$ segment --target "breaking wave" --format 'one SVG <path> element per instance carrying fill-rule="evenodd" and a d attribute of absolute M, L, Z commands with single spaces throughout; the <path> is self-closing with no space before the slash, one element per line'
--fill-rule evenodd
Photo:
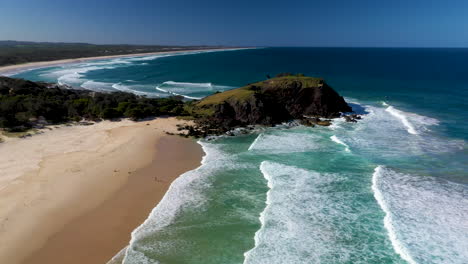
<path fill-rule="evenodd" d="M 249 145 L 248 151 L 250 151 L 255 148 L 256 143 L 259 141 L 263 134 L 259 134 L 255 139 L 250 146 Z"/>
<path fill-rule="evenodd" d="M 204 96 L 196 96 L 198 95 L 216 92 L 217 91 L 223 91 L 228 90 L 234 88 L 234 87 L 218 85 L 214 85 L 211 83 L 198 83 L 184 82 L 166 81 L 156 87 L 156 90 L 172 95 L 182 96 L 189 99 L 200 99 Z"/>
<path fill-rule="evenodd" d="M 397 253 L 406 261 L 411 264 L 416 264 L 416 263 L 411 256 L 405 246 L 403 246 L 399 239 L 396 231 L 393 224 L 393 217 L 383 196 L 378 186 L 378 182 L 382 174 L 383 167 L 379 166 L 375 170 L 372 181 L 372 189 L 374 193 L 375 198 L 384 212 L 385 213 L 384 222 L 384 227 L 387 229 L 389 238 L 396 253 Z"/>
<path fill-rule="evenodd" d="M 124 264 L 158 263 L 157 259 L 152 259 L 143 252 L 157 252 L 158 249 L 145 244 L 144 238 L 152 235 L 156 232 L 171 224 L 179 213 L 185 208 L 196 207 L 202 207 L 207 201 L 203 194 L 203 190 L 207 188 L 208 183 L 206 181 L 208 177 L 221 168 L 225 169 L 227 164 L 232 163 L 229 156 L 218 148 L 216 145 L 205 142 L 199 141 L 206 155 L 202 159 L 201 166 L 178 177 L 170 186 L 164 197 L 152 211 L 144 223 L 134 230 L 131 235 L 131 239 L 129 245 L 125 251 Z"/>
<path fill-rule="evenodd" d="M 267 193 L 266 203 L 266 207 L 259 217 L 261 226 L 254 236 L 255 246 L 244 254 L 244 264 L 269 263 L 275 264 L 294 263 L 317 263 L 323 255 L 330 253 L 330 249 L 324 244 L 316 243 L 321 240 L 325 241 L 331 239 L 330 235 L 313 226 L 309 221 L 308 216 L 315 213 L 319 215 L 322 204 L 313 204 L 306 202 L 310 197 L 302 195 L 306 192 L 314 192 L 314 185 L 309 183 L 314 181 L 321 182 L 321 175 L 317 173 L 273 162 L 265 161 L 260 164 L 260 169 L 266 180 L 269 189 Z"/>
<path fill-rule="evenodd" d="M 414 113 L 404 112 L 391 107 L 392 111 L 398 111 L 410 125 L 413 132 L 418 134 L 409 133 L 409 129 L 402 121 L 387 110 L 391 106 L 385 107 L 381 107 L 366 105 L 365 109 L 368 114 L 362 116 L 363 119 L 354 124 L 347 123 L 342 119 L 335 119 L 330 127 L 335 137 L 346 144 L 350 150 L 355 150 L 362 154 L 370 155 L 370 158 L 377 163 L 382 163 L 384 159 L 391 158 L 411 157 L 423 155 L 434 155 L 439 153 L 456 152 L 464 149 L 466 141 L 458 139 L 443 138 L 430 131 L 429 127 L 434 126 L 439 124 L 438 120 L 433 118 L 420 115 Z"/>
<path fill-rule="evenodd" d="M 112 88 L 116 90 L 124 92 L 133 93 L 139 95 L 151 97 L 158 97 L 159 95 L 155 93 L 141 91 L 143 87 L 140 85 L 125 85 L 121 83 L 117 83 L 112 85 Z"/>
<path fill-rule="evenodd" d="M 213 88 L 212 83 L 199 83 L 181 82 L 167 81 L 162 84 L 164 85 L 181 86 L 190 87 L 194 87 L 209 88 Z"/>
<path fill-rule="evenodd" d="M 268 133 L 264 133 L 259 135 L 250 146 L 247 150 L 263 153 L 273 153 L 278 154 L 283 153 L 306 152 L 321 149 L 323 146 L 320 141 L 321 141 L 322 137 L 316 134 L 308 133 L 297 133 L 290 130 L 284 131 L 281 130 L 277 131 L 271 131 Z"/>
<path fill-rule="evenodd" d="M 176 96 L 181 96 L 188 99 L 192 99 L 197 100 L 202 98 L 200 97 L 195 97 L 181 94 L 173 92 L 163 89 L 159 87 L 156 87 L 156 90 L 161 91 L 161 92 Z"/>
<path fill-rule="evenodd" d="M 419 134 L 423 131 L 428 131 L 428 126 L 437 125 L 439 124 L 439 121 L 436 119 L 419 115 L 412 113 L 405 112 L 397 109 L 392 106 L 384 102 L 382 104 L 387 107 L 385 110 L 400 121 L 406 128 L 408 133 L 415 135 Z"/>
<path fill-rule="evenodd" d="M 359 187 L 368 181 L 355 175 L 320 172 L 270 161 L 263 161 L 260 165 L 260 169 L 267 182 L 268 188 L 265 208 L 260 214 L 260 227 L 254 236 L 254 247 L 244 253 L 244 264 L 270 263 L 275 264 L 342 263 L 381 263 L 384 259 L 390 263 L 400 263 L 396 255 L 385 244 L 385 234 L 383 229 L 378 228 L 378 219 L 371 213 L 379 207 L 372 202 L 372 193 L 366 188 Z M 363 241 L 373 241 L 371 246 Z"/>
<path fill-rule="evenodd" d="M 61 66 L 49 67 L 44 67 L 45 71 L 39 75 L 45 78 L 52 80 L 56 80 L 57 83 L 63 85 L 68 85 L 74 87 L 82 87 L 83 84 L 90 81 L 97 83 L 101 81 L 86 79 L 86 74 L 98 70 L 106 70 L 132 66 L 137 65 L 142 65 L 141 61 L 147 61 L 154 60 L 159 58 L 177 56 L 214 52 L 226 51 L 228 50 L 214 50 L 212 51 L 198 51 L 176 52 L 165 54 L 148 55 L 144 56 L 127 57 L 108 59 L 99 59 L 91 61 L 69 64 L 62 64 Z M 204 87 L 208 84 L 179 83 L 171 81 L 163 83 L 163 85 L 190 87 Z M 224 90 L 227 86 L 217 86 L 216 89 Z M 33 69 L 29 69 L 20 72 L 35 70 Z M 182 93 L 184 92 L 170 91 L 176 93 Z M 89 82 L 86 86 L 90 86 Z M 92 87 L 96 87 L 93 84 Z"/>
<path fill-rule="evenodd" d="M 85 81 L 84 83 L 79 86 L 82 87 L 82 88 L 94 91 L 102 91 L 104 92 L 115 91 L 113 86 L 114 85 L 110 83 L 91 81 Z"/>
<path fill-rule="evenodd" d="M 440 264 L 449 263 L 460 264 L 465 263 L 468 258 L 468 224 L 466 220 L 468 216 L 468 190 L 466 186 L 433 178 L 399 173 L 382 166 L 378 166 L 373 175 L 372 187 L 375 197 L 385 214 L 384 225 L 388 232 L 389 237 L 396 252 L 410 264 L 418 263 L 425 264 Z"/>
<path fill-rule="evenodd" d="M 344 146 L 345 147 L 345 151 L 348 152 L 350 152 L 349 146 L 338 138 L 336 135 L 334 135 L 329 138 L 336 143 Z"/>

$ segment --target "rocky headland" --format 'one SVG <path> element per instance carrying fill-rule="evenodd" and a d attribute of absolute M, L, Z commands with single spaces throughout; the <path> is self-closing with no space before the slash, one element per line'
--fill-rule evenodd
<path fill-rule="evenodd" d="M 271 126 L 291 121 L 295 124 L 310 126 L 320 125 L 327 126 L 331 124 L 331 118 L 343 116 L 347 122 L 355 122 L 361 117 L 352 113 L 352 109 L 340 95 L 321 78 L 307 77 L 302 75 L 282 74 L 277 77 L 254 83 L 249 84 L 243 87 L 213 94 L 200 100 L 192 101 L 186 101 L 179 97 L 163 98 L 147 98 L 124 92 L 101 93 L 54 84 L 16 79 L 5 77 L 0 77 L 0 131 L 15 132 L 41 127 L 45 124 L 54 124 L 75 121 L 87 122 L 87 120 L 95 121 L 105 119 L 129 118 L 135 120 L 163 115 L 168 116 L 177 116 L 193 120 L 195 125 L 186 125 L 179 128 L 180 134 L 186 136 L 202 137 L 222 134 L 237 128 L 251 128 L 256 125 Z"/>
<path fill-rule="evenodd" d="M 301 75 L 280 75 L 280 76 L 247 85 L 243 87 L 211 95 L 199 101 L 190 102 L 186 106 L 186 110 L 195 120 L 196 126 L 184 128 L 189 130 L 191 135 L 198 136 L 203 136 L 211 134 L 220 134 L 238 127 L 248 127 L 254 125 L 261 125 L 270 126 L 293 120 L 307 126 L 321 125 L 326 126 L 331 124 L 330 118 L 340 117 L 344 113 L 352 112 L 352 109 L 340 95 L 321 78 L 308 77 Z M 361 117 L 355 115 L 346 115 L 346 121 L 354 122 Z"/>

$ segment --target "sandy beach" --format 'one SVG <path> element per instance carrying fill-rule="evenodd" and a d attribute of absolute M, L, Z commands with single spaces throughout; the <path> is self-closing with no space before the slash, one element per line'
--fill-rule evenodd
<path fill-rule="evenodd" d="M 175 132 L 177 124 L 183 122 L 174 118 L 159 118 L 151 121 L 135 122 L 127 120 L 116 122 L 105 121 L 89 126 L 64 126 L 24 139 L 8 139 L 0 145 L 0 214 L 0 263 L 48 263 L 105 263 L 127 245 L 132 230 L 142 223 L 164 194 L 173 180 L 185 171 L 199 167 L 203 151 L 195 141 L 175 136 L 168 136 L 164 131 Z"/>
<path fill-rule="evenodd" d="M 160 52 L 142 53 L 104 56 L 90 57 L 79 58 L 48 61 L 34 62 L 14 65 L 4 66 L 0 66 L 0 75 L 9 75 L 29 70 L 48 67 L 58 66 L 66 64 L 82 63 L 83 62 L 95 60 L 100 60 L 118 58 L 133 57 L 146 56 L 168 54 L 180 52 L 188 52 L 207 51 L 230 50 L 247 49 L 245 48 L 220 48 L 218 49 L 197 49 L 189 50 L 167 51 Z"/>

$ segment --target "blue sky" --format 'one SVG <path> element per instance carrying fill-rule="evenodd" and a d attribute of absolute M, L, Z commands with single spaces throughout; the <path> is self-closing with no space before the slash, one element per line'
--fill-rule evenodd
<path fill-rule="evenodd" d="M 307 46 L 382 47 L 468 47 L 468 0 L 305 0 L 271 1 L 259 0 L 152 0 L 4 0 L 0 0 L 0 39 L 77 42 L 106 43 L 201 45 Z"/>

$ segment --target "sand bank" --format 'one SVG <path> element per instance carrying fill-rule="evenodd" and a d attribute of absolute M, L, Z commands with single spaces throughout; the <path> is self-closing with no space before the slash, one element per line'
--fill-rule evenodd
<path fill-rule="evenodd" d="M 130 121 L 112 122 L 106 121 L 90 126 L 79 126 L 63 127 L 25 139 L 12 139 L 0 144 L 0 235 L 1 239 L 0 256 L 0 263 L 49 263 L 105 263 L 129 242 L 131 231 L 143 222 L 152 209 L 162 197 L 172 181 L 181 173 L 199 166 L 203 151 L 193 140 L 167 135 L 163 131 L 174 131 L 176 124 L 182 122 L 172 118 L 137 123 Z"/>

